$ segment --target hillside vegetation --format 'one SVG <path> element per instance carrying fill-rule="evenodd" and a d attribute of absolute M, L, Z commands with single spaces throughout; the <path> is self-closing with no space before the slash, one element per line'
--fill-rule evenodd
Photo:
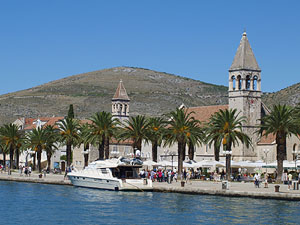
<path fill-rule="evenodd" d="M 0 96 L 0 117 L 1 123 L 10 122 L 19 117 L 65 116 L 67 112 L 69 104 L 73 104 L 75 111 L 77 117 L 84 118 L 89 117 L 95 112 L 104 110 L 111 111 L 111 100 L 121 78 L 131 100 L 130 107 L 130 115 L 142 114 L 155 116 L 162 114 L 174 109 L 183 103 L 188 106 L 212 105 L 228 103 L 228 98 L 227 87 L 210 84 L 166 73 L 154 71 L 146 69 L 126 67 L 116 67 L 72 76 L 28 89 Z"/>
<path fill-rule="evenodd" d="M 183 103 L 187 106 L 196 106 L 209 105 L 228 104 L 228 88 L 224 86 L 214 85 L 191 79 L 162 72 L 139 68 L 125 67 L 117 67 L 66 77 L 66 78 L 54 81 L 36 87 L 0 96 L 0 124 L 14 121 L 17 117 L 63 116 L 67 114 L 69 104 L 73 104 L 75 109 L 76 116 L 80 118 L 87 118 L 97 111 L 111 111 L 111 100 L 121 78 L 131 100 L 130 107 L 130 115 L 142 114 L 146 115 L 157 116 L 175 109 Z M 278 103 L 294 105 L 300 102 L 300 83 L 294 85 L 274 93 L 265 93 L 263 96 L 263 102 L 268 106 Z"/>

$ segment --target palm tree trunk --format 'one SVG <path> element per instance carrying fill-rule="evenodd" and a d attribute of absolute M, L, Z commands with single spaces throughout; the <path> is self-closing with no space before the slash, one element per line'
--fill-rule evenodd
<path fill-rule="evenodd" d="M 47 171 L 50 172 L 51 166 L 51 159 L 52 153 L 51 155 L 51 150 L 48 150 L 47 153 Z"/>
<path fill-rule="evenodd" d="M 88 162 L 89 154 L 84 154 L 84 167 L 87 167 L 88 166 Z M 88 143 L 84 145 L 84 151 L 88 150 L 89 148 L 89 143 Z"/>
<path fill-rule="evenodd" d="M 14 150 L 12 146 L 10 148 L 10 169 L 13 169 L 13 162 Z"/>
<path fill-rule="evenodd" d="M 38 147 L 37 155 L 38 167 L 38 169 L 40 174 L 42 170 L 41 165 L 41 151 L 42 151 L 40 147 Z"/>
<path fill-rule="evenodd" d="M 231 154 L 226 154 L 226 178 L 229 182 L 231 179 Z"/>
<path fill-rule="evenodd" d="M 180 176 L 182 172 L 183 164 L 182 153 L 180 152 L 184 151 L 182 149 L 182 143 L 178 142 L 178 173 Z"/>
<path fill-rule="evenodd" d="M 152 142 L 152 160 L 155 162 L 157 162 L 157 150 L 158 146 L 157 142 Z"/>
<path fill-rule="evenodd" d="M 6 154 L 7 153 L 3 152 L 3 164 L 5 171 L 6 169 Z"/>
<path fill-rule="evenodd" d="M 109 139 L 110 138 L 106 137 L 104 143 L 105 158 L 105 159 L 109 159 Z"/>
<path fill-rule="evenodd" d="M 19 148 L 16 148 L 16 168 L 19 169 L 19 155 L 20 151 L 19 153 Z"/>
<path fill-rule="evenodd" d="M 102 160 L 104 159 L 104 139 L 103 138 L 100 144 L 99 142 L 98 152 L 99 150 L 99 159 Z"/>
<path fill-rule="evenodd" d="M 218 161 L 219 161 L 220 157 L 219 155 L 220 153 L 220 149 L 218 147 L 216 142 L 214 142 L 214 150 L 215 160 Z"/>
<path fill-rule="evenodd" d="M 277 182 L 281 182 L 283 170 L 283 161 L 286 157 L 286 140 L 285 136 L 281 134 L 277 134 L 276 136 L 277 152 Z"/>
<path fill-rule="evenodd" d="M 137 143 L 137 149 L 141 151 L 139 152 L 142 152 L 142 140 L 139 140 Z"/>
<path fill-rule="evenodd" d="M 31 169 L 35 170 L 36 168 L 36 153 L 35 151 L 33 158 L 33 168 Z"/>
<path fill-rule="evenodd" d="M 71 143 L 68 143 L 66 147 L 67 161 L 67 167 L 70 167 L 71 165 L 71 145 L 72 147 Z"/>
<path fill-rule="evenodd" d="M 183 142 L 179 141 L 178 142 L 178 174 L 180 175 L 182 173 L 183 167 L 183 163 L 185 155 L 185 145 L 186 145 L 184 141 Z"/>
<path fill-rule="evenodd" d="M 194 154 L 195 150 L 194 146 L 190 141 L 188 148 L 189 146 L 188 153 L 189 159 L 192 160 L 194 159 Z"/>

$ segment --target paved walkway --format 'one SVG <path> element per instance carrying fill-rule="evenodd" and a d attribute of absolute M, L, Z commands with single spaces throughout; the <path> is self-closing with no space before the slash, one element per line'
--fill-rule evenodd
<path fill-rule="evenodd" d="M 186 183 L 182 188 L 180 182 L 172 182 L 172 185 L 165 182 L 160 183 L 156 182 L 153 183 L 154 191 L 171 192 L 176 192 L 194 194 L 214 195 L 231 196 L 243 197 L 262 198 L 282 199 L 289 200 L 295 200 L 300 201 L 300 190 L 288 190 L 288 185 L 280 184 L 280 192 L 275 192 L 275 184 L 269 184 L 269 188 L 264 188 L 263 185 L 260 185 L 260 188 L 256 188 L 253 183 L 230 182 L 228 190 L 222 190 L 222 182 L 204 181 L 194 181 Z"/>
<path fill-rule="evenodd" d="M 4 173 L 0 173 L 0 180 L 5 180 L 23 182 L 41 183 L 50 184 L 70 185 L 71 185 L 71 182 L 69 180 L 65 180 L 64 177 L 64 175 L 56 174 L 47 174 L 46 177 L 42 176 L 42 178 L 39 178 L 39 173 L 35 172 L 32 173 L 31 176 L 27 176 L 27 178 L 23 173 L 21 177 L 20 174 L 16 172 L 12 172 L 12 174 L 8 176 L 8 172 L 2 172 Z"/>
<path fill-rule="evenodd" d="M 289 190 L 287 185 L 280 184 L 280 192 L 275 192 L 275 184 L 269 184 L 269 188 L 264 188 L 262 184 L 260 188 L 255 188 L 254 183 L 246 183 L 230 182 L 229 189 L 223 191 L 221 182 L 205 181 L 197 181 L 193 180 L 192 182 L 185 183 L 185 187 L 181 187 L 181 182 L 172 182 L 172 185 L 165 182 L 153 182 L 153 187 L 154 191 L 161 192 L 173 192 L 190 194 L 211 195 L 216 195 L 236 197 L 266 198 L 275 199 L 289 200 L 300 201 L 300 190 Z M 27 177 L 16 172 L 14 172 L 9 176 L 7 172 L 0 173 L 0 181 L 3 180 L 23 182 L 41 183 L 48 184 L 71 185 L 70 181 L 64 179 L 64 175 L 54 174 L 47 174 L 46 177 L 40 178 L 36 172 L 32 173 L 30 177 Z"/>

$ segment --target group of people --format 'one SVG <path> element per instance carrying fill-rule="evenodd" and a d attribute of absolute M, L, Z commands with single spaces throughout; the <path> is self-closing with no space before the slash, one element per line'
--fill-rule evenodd
<path fill-rule="evenodd" d="M 32 167 L 30 166 L 20 166 L 19 168 L 19 172 L 20 176 L 23 176 L 23 173 L 27 178 L 27 176 L 31 176 L 32 171 Z"/>
<path fill-rule="evenodd" d="M 170 183 L 173 181 L 177 182 L 178 180 L 178 173 L 176 167 L 172 170 L 173 169 L 162 169 L 144 170 L 146 169 L 141 170 L 139 175 L 140 175 L 141 178 L 145 178 L 150 179 L 154 182 L 154 181 L 161 182 L 166 182 Z M 191 179 L 199 179 L 200 177 L 200 173 L 198 170 L 196 171 L 192 169 L 183 169 L 181 175 L 181 180 L 183 180 L 190 183 Z"/>
<path fill-rule="evenodd" d="M 154 181 L 161 182 L 166 182 L 170 183 L 174 180 L 177 182 L 178 177 L 176 168 L 172 169 L 174 170 L 169 169 L 169 170 L 156 169 L 150 170 L 144 170 L 146 169 L 141 170 L 139 175 L 140 175 L 141 178 L 145 178 L 150 179 L 154 182 Z"/>

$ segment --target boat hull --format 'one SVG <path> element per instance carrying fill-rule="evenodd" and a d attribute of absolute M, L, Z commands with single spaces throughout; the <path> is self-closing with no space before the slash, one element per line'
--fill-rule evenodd
<path fill-rule="evenodd" d="M 68 175 L 69 178 L 71 182 L 74 186 L 92 188 L 107 190 L 122 191 L 151 191 L 153 190 L 152 185 L 152 181 L 150 180 L 145 181 L 140 179 L 125 180 L 123 181 L 119 179 L 111 179 L 107 178 L 107 179 L 103 178 L 87 177 L 72 175 Z"/>

